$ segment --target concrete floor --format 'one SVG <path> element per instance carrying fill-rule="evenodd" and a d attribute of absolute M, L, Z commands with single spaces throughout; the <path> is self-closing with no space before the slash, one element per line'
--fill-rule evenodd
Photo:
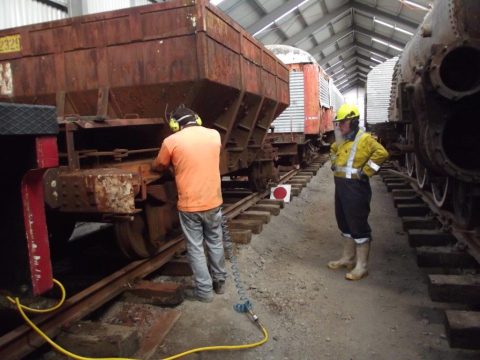
<path fill-rule="evenodd" d="M 330 271 L 326 266 L 327 261 L 338 258 L 341 250 L 341 239 L 334 220 L 332 175 L 327 163 L 317 174 L 299 196 L 265 227 L 262 233 L 254 237 L 250 245 L 242 246 L 239 252 L 239 263 L 243 279 L 256 311 L 270 332 L 271 339 L 267 344 L 254 350 L 230 352 L 216 352 L 191 355 L 185 359 L 449 359 L 480 359 L 480 353 L 450 349 L 444 333 L 442 308 L 453 307 L 450 305 L 434 303 L 428 298 L 425 274 L 417 267 L 413 250 L 409 247 L 390 195 L 379 177 L 372 180 L 373 196 L 370 220 L 374 238 L 371 255 L 370 276 L 359 282 L 344 281 L 345 271 Z M 257 341 L 262 337 L 260 333 L 245 316 L 234 312 L 232 306 L 238 299 L 230 277 L 226 295 L 216 296 L 213 303 L 186 302 L 179 307 L 183 314 L 154 358 L 161 358 L 193 347 L 241 343 L 248 341 Z"/>

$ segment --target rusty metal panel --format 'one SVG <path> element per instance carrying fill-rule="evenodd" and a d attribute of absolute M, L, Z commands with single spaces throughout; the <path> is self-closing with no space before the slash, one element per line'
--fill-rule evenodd
<path fill-rule="evenodd" d="M 196 28 L 195 7 L 189 5 L 189 7 L 166 9 L 161 11 L 141 12 L 139 20 L 141 24 L 143 40 L 147 40 L 151 38 L 166 38 L 194 33 Z"/>
<path fill-rule="evenodd" d="M 208 9 L 206 11 L 206 29 L 209 36 L 210 37 L 218 42 L 218 43 L 223 44 L 229 48 L 236 53 L 240 53 L 240 44 L 241 34 L 239 29 L 235 29 L 232 25 L 228 23 Z"/>
<path fill-rule="evenodd" d="M 267 98 L 274 107 L 260 112 L 261 120 L 252 137 L 257 148 L 272 119 L 288 105 L 288 69 L 255 39 L 231 19 L 204 0 L 196 1 L 173 0 L 161 3 L 39 24 L 0 32 L 0 39 L 9 36 L 18 36 L 19 49 L 0 55 L 0 65 L 10 67 L 13 86 L 10 92 L 0 96 L 4 100 L 56 105 L 59 118 L 70 115 L 110 119 L 133 118 L 144 119 L 165 118 L 165 112 L 182 103 L 195 109 L 204 120 L 205 126 L 215 128 L 221 132 L 223 146 L 228 143 L 237 118 L 239 94 Z M 75 146 L 70 146 L 69 154 L 75 157 L 73 152 L 88 149 L 132 148 L 119 141 L 109 147 L 110 142 L 96 142 L 93 137 L 81 135 L 81 141 Z M 168 133 L 157 129 L 156 143 L 149 142 L 146 147 L 156 147 Z M 249 165 L 246 161 L 233 170 Z M 133 148 L 142 148 L 138 142 Z M 80 169 L 85 160 L 80 159 Z M 268 116 L 261 116 L 266 111 Z"/>
<path fill-rule="evenodd" d="M 245 58 L 250 59 L 254 64 L 261 65 L 262 47 L 251 39 L 246 36 L 242 35 L 242 53 Z"/>
<path fill-rule="evenodd" d="M 261 68 L 257 65 L 243 58 L 242 61 L 242 68 L 245 81 L 245 90 L 251 93 L 257 94 L 261 93 L 262 86 L 261 81 Z"/>
<path fill-rule="evenodd" d="M 132 214 L 136 212 L 134 200 L 135 196 L 135 189 L 139 187 L 139 177 L 135 173 L 127 172 L 117 169 L 102 168 L 102 169 L 81 170 L 69 172 L 59 172 L 58 177 L 55 181 L 55 186 L 51 186 L 49 190 L 53 195 L 46 195 L 51 199 L 57 198 L 59 209 L 65 212 L 88 213 L 123 214 Z M 54 181 L 51 178 L 50 185 Z"/>

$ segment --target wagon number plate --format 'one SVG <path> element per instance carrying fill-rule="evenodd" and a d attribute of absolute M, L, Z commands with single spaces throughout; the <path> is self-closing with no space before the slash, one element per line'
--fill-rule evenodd
<path fill-rule="evenodd" d="M 21 35 L 17 34 L 16 35 L 12 35 L 1 37 L 0 38 L 0 53 L 4 53 L 17 52 L 21 50 L 20 41 L 20 36 Z"/>

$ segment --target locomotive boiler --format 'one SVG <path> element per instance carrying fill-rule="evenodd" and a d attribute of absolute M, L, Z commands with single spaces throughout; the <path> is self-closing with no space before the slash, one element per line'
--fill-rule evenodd
<path fill-rule="evenodd" d="M 478 105 L 480 101 L 480 2 L 473 0 L 441 0 L 434 3 L 432 8 L 415 34 L 402 53 L 394 69 L 392 93 L 389 119 L 401 133 L 405 158 L 405 166 L 409 175 L 416 177 L 418 184 L 421 188 L 430 188 L 434 201 L 438 206 L 452 209 L 460 225 L 468 229 L 479 227 L 480 211 L 480 125 L 478 115 Z"/>

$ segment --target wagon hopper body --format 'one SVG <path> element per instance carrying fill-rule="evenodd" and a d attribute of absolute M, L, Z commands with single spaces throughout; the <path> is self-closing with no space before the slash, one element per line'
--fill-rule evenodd
<path fill-rule="evenodd" d="M 199 113 L 205 126 L 219 130 L 222 140 L 221 175 L 248 171 L 255 184 L 264 185 L 273 175 L 272 149 L 262 149 L 263 140 L 273 119 L 287 107 L 289 102 L 288 68 L 236 23 L 205 0 L 191 1 L 176 0 L 167 2 L 4 30 L 0 32 L 0 40 L 7 44 L 0 54 L 0 102 L 52 105 L 56 107 L 60 133 L 57 139 L 60 166 L 47 170 L 44 175 L 45 199 L 53 223 L 49 224 L 53 235 L 62 233 L 62 242 L 76 220 L 106 221 L 115 223 L 118 242 L 123 252 L 130 257 L 145 257 L 155 253 L 164 241 L 166 234 L 177 226 L 175 185 L 171 175 L 151 172 L 151 161 L 156 155 L 163 139 L 170 134 L 166 120 L 167 114 L 182 103 Z"/>

